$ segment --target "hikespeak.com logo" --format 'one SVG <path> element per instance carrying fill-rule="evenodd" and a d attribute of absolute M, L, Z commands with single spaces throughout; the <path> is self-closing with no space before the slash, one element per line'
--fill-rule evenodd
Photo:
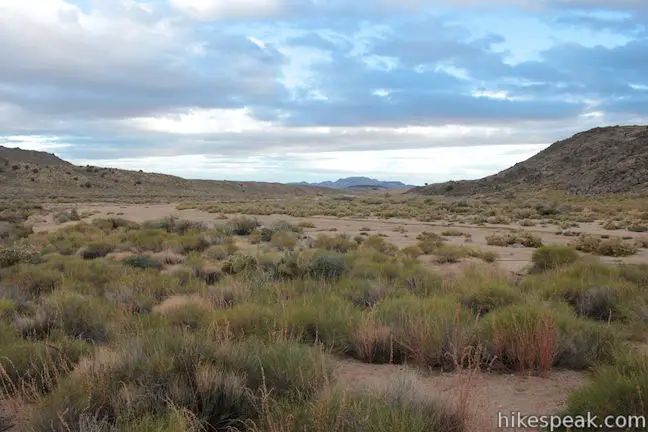
<path fill-rule="evenodd" d="M 498 428 L 502 429 L 521 430 L 539 428 L 545 430 L 554 431 L 560 429 L 585 430 L 593 430 L 598 429 L 607 430 L 611 429 L 618 430 L 646 430 L 647 420 L 645 416 L 631 416 L 633 415 L 617 416 L 612 415 L 604 416 L 599 416 L 589 412 L 583 415 L 573 416 L 565 416 L 549 415 L 545 416 L 527 415 L 516 411 L 508 413 L 498 413 Z"/>

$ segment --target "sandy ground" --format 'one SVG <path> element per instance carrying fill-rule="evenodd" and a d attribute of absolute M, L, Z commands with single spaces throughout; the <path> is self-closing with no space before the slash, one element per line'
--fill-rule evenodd
<path fill-rule="evenodd" d="M 483 226 L 419 222 L 414 220 L 398 219 L 383 220 L 371 219 L 339 218 L 323 216 L 299 218 L 284 215 L 256 216 L 262 222 L 269 222 L 281 219 L 293 222 L 308 221 L 313 222 L 317 228 L 304 230 L 313 236 L 320 232 L 330 233 L 346 233 L 352 236 L 359 234 L 362 228 L 370 228 L 369 234 L 386 234 L 390 242 L 400 247 L 415 244 L 417 235 L 424 231 L 441 233 L 450 227 L 472 235 L 472 242 L 468 244 L 485 251 L 492 251 L 498 254 L 497 264 L 500 268 L 514 272 L 519 272 L 529 265 L 534 249 L 524 248 L 490 246 L 486 244 L 486 237 L 497 232 L 505 232 L 523 227 L 511 225 L 491 225 Z M 139 222 L 160 218 L 172 215 L 190 220 L 204 222 L 208 224 L 221 223 L 217 215 L 194 209 L 178 211 L 175 204 L 128 205 L 105 204 L 98 203 L 78 206 L 79 213 L 88 212 L 95 212 L 89 219 L 116 216 Z M 558 229 L 554 226 L 538 226 L 522 228 L 541 237 L 544 244 L 568 244 L 573 238 L 554 234 Z M 609 231 L 602 228 L 596 223 L 581 223 L 577 231 L 594 235 L 629 236 L 635 238 L 648 238 L 648 233 L 635 233 L 624 230 Z M 601 261 L 609 263 L 648 263 L 648 250 L 644 249 L 632 256 L 622 258 L 600 257 Z M 32 220 L 35 231 L 53 230 L 62 226 L 53 222 L 49 216 Z M 464 237 L 449 237 L 448 244 L 466 244 Z M 405 232 L 393 231 L 398 227 L 405 227 Z M 69 208 L 69 204 L 60 208 Z"/>
<path fill-rule="evenodd" d="M 379 389 L 405 382 L 411 383 L 408 388 L 426 398 L 430 398 L 464 411 L 469 419 L 468 432 L 484 432 L 500 430 L 524 430 L 517 428 L 506 429 L 506 421 L 498 419 L 499 413 L 510 418 L 512 412 L 519 412 L 524 415 L 543 416 L 555 415 L 565 406 L 567 395 L 582 386 L 587 379 L 587 375 L 581 372 L 569 371 L 552 371 L 547 378 L 517 375 L 502 375 L 467 371 L 460 374 L 453 373 L 425 375 L 419 371 L 406 366 L 390 365 L 372 365 L 344 359 L 338 363 L 336 374 L 340 386 L 353 390 L 366 390 Z"/>

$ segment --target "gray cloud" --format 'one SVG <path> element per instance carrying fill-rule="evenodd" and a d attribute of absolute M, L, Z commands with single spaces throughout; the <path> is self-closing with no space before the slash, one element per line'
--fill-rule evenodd
<path fill-rule="evenodd" d="M 478 145 L 544 144 L 604 121 L 619 123 L 648 116 L 647 92 L 629 85 L 647 84 L 648 66 L 644 59 L 648 44 L 645 33 L 633 33 L 634 40 L 623 46 L 609 48 L 562 44 L 540 53 L 541 60 L 510 65 L 496 29 L 484 37 L 474 38 L 469 28 L 448 24 L 448 16 L 410 15 L 407 8 L 435 7 L 445 2 L 399 2 L 399 13 L 388 13 L 391 4 L 385 0 L 369 10 L 367 2 L 343 2 L 335 0 L 318 6 L 327 13 L 315 15 L 312 5 L 285 16 L 295 21 L 234 21 L 196 24 L 193 20 L 171 14 L 163 8 L 151 13 L 141 9 L 105 8 L 86 16 L 73 9 L 55 19 L 50 16 L 37 20 L 6 14 L 0 15 L 0 135 L 54 135 L 72 146 L 61 150 L 63 156 L 80 159 L 208 154 L 244 155 L 258 153 L 398 149 Z M 239 108 L 247 106 L 255 119 L 275 122 L 276 130 L 235 133 L 172 134 L 142 130 L 122 119 L 179 114 L 190 108 Z M 498 126 L 500 134 L 492 135 L 476 129 L 464 135 L 430 136 L 361 129 L 365 127 L 443 126 L 447 125 Z M 598 18 L 576 20 L 570 13 L 575 8 L 611 7 L 598 1 L 551 1 L 536 3 L 566 13 L 557 25 L 596 25 Z M 308 64 L 304 86 L 288 89 L 279 82 L 292 62 Z M 645 2 L 620 1 L 617 7 L 635 14 L 629 23 L 641 23 Z M 471 93 L 478 90 L 504 93 L 513 99 L 476 98 Z M 262 48 L 246 38 L 258 31 L 273 35 Z M 335 126 L 331 133 L 312 133 L 300 127 Z M 594 109 L 607 112 L 604 118 L 584 118 L 578 116 Z M 512 1 L 497 2 L 526 8 L 532 2 Z M 468 6 L 493 7 L 483 2 L 456 2 Z M 452 75 L 450 67 L 466 72 L 466 77 Z M 328 99 L 308 97 L 310 91 L 322 93 Z M 317 60 L 306 61 L 310 52 L 318 52 Z M 388 96 L 374 94 L 384 88 Z"/>

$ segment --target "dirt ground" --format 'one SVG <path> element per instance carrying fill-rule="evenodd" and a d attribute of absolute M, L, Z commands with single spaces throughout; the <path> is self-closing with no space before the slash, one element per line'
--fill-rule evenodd
<path fill-rule="evenodd" d="M 345 233 L 355 237 L 364 228 L 370 228 L 369 234 L 386 234 L 390 242 L 400 247 L 415 244 L 417 235 L 424 231 L 440 233 L 451 228 L 472 235 L 470 245 L 485 251 L 492 251 L 498 254 L 497 265 L 504 270 L 518 273 L 529 265 L 534 249 L 523 248 L 490 246 L 486 244 L 486 237 L 497 232 L 503 232 L 521 228 L 514 225 L 491 225 L 483 226 L 419 222 L 414 220 L 400 219 L 379 220 L 374 219 L 339 218 L 324 216 L 318 216 L 303 218 L 297 218 L 285 215 L 255 216 L 262 222 L 270 222 L 282 219 L 295 223 L 305 221 L 313 222 L 316 227 L 304 231 L 315 236 L 318 232 L 330 233 Z M 177 210 L 175 204 L 125 205 L 98 203 L 78 206 L 79 213 L 95 212 L 89 219 L 117 216 L 138 222 L 161 218 L 172 215 L 189 220 L 204 222 L 208 224 L 221 223 L 217 215 L 194 209 L 186 210 Z M 554 226 L 543 227 L 541 225 L 523 228 L 541 238 L 544 244 L 568 244 L 573 238 L 554 234 L 558 229 Z M 578 231 L 586 234 L 624 236 L 648 238 L 648 233 L 636 233 L 623 230 L 607 231 L 594 222 L 580 224 Z M 602 262 L 611 263 L 648 263 L 648 250 L 642 249 L 637 254 L 624 258 L 600 257 Z M 52 221 L 52 215 L 32 220 L 35 231 L 43 231 L 52 230 L 63 226 Z M 448 244 L 465 244 L 465 237 L 449 237 Z M 404 227 L 404 232 L 393 231 L 398 227 Z M 70 207 L 61 205 L 62 210 Z"/>
<path fill-rule="evenodd" d="M 351 390 L 379 390 L 385 386 L 408 384 L 407 389 L 425 398 L 429 398 L 459 409 L 463 409 L 469 420 L 469 432 L 486 432 L 498 430 L 521 430 L 505 428 L 506 424 L 503 420 L 498 425 L 498 413 L 510 417 L 512 412 L 535 416 L 554 415 L 564 407 L 567 395 L 582 386 L 588 377 L 585 373 L 571 371 L 554 371 L 546 378 L 531 376 L 490 374 L 474 371 L 470 372 L 423 375 L 420 371 L 405 366 L 366 364 L 350 360 L 343 360 L 338 363 L 336 374 L 339 385 Z"/>

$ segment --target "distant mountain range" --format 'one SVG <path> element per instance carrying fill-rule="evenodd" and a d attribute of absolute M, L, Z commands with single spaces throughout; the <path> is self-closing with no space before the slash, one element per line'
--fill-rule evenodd
<path fill-rule="evenodd" d="M 416 186 L 406 184 L 399 181 L 382 181 L 366 177 L 348 177 L 346 178 L 342 178 L 335 181 L 328 181 L 316 183 L 301 182 L 299 183 L 292 183 L 298 185 L 304 185 L 322 187 L 337 189 L 363 188 L 392 189 L 409 189 Z"/>

